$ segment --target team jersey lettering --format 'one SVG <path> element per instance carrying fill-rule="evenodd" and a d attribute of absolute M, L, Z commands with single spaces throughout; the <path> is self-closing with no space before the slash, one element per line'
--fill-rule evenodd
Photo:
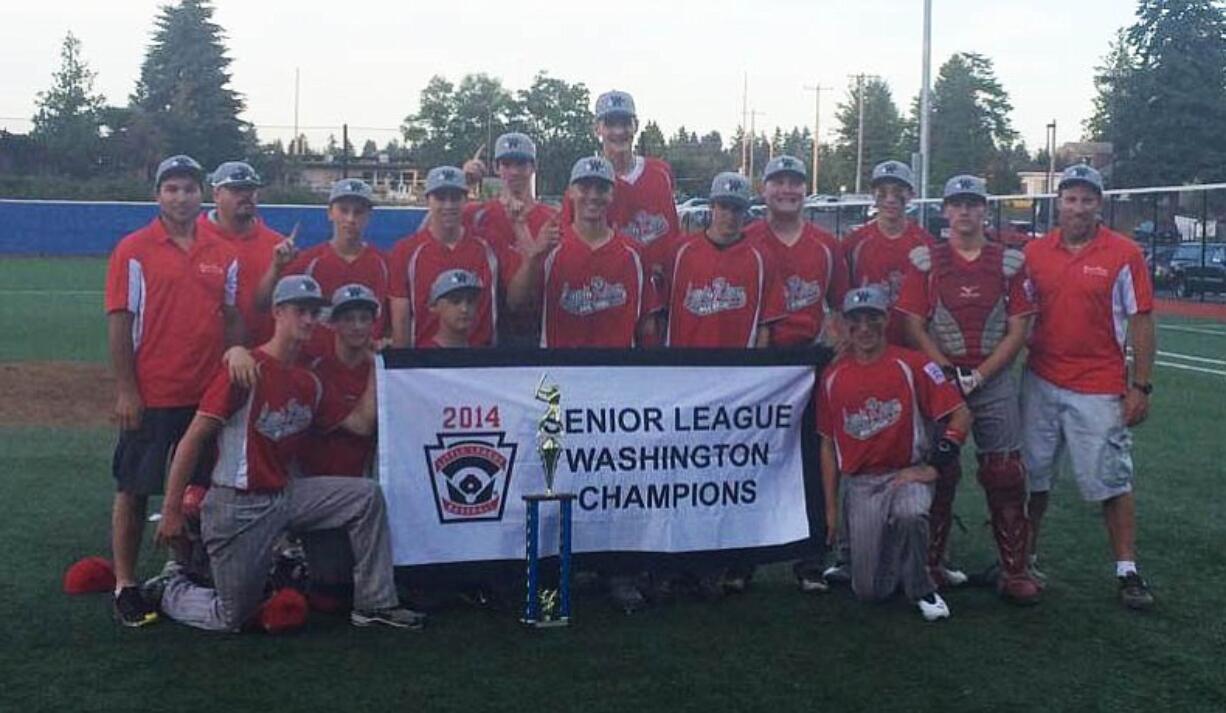
<path fill-rule="evenodd" d="M 696 287 L 691 284 L 687 284 L 684 305 L 689 312 L 698 316 L 706 316 L 722 312 L 738 310 L 746 306 L 747 302 L 747 296 L 746 289 L 741 286 L 730 285 L 727 279 L 722 277 L 715 277 L 710 284 Z"/>
<path fill-rule="evenodd" d="M 658 214 L 653 214 L 639 209 L 625 225 L 621 226 L 621 230 L 642 244 L 649 244 L 669 232 L 669 224 L 665 216 Z"/>
<path fill-rule="evenodd" d="M 629 293 L 622 283 L 608 283 L 603 277 L 595 276 L 586 284 L 573 288 L 567 282 L 562 285 L 559 303 L 562 309 L 572 315 L 584 316 L 626 305 Z"/>
<path fill-rule="evenodd" d="M 883 401 L 870 397 L 864 403 L 863 407 L 850 413 L 845 411 L 843 415 L 843 426 L 845 433 L 858 440 L 867 440 L 898 422 L 903 410 L 901 400 L 897 398 Z"/>
<path fill-rule="evenodd" d="M 808 281 L 797 275 L 790 275 L 785 282 L 785 307 L 788 312 L 796 312 L 816 304 L 821 301 L 824 292 L 821 285 L 818 281 Z"/>
<path fill-rule="evenodd" d="M 265 403 L 254 425 L 257 431 L 272 441 L 278 441 L 306 430 L 311 424 L 314 416 L 313 410 L 310 406 L 300 403 L 297 399 L 291 398 L 281 409 L 270 410 L 269 405 Z"/>

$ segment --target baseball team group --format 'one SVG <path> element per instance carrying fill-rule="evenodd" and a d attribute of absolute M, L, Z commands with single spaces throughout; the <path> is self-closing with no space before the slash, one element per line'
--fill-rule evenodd
<path fill-rule="evenodd" d="M 659 159 L 635 155 L 636 109 L 630 94 L 610 90 L 595 101 L 599 155 L 577 159 L 560 209 L 534 199 L 536 146 L 520 132 L 499 136 L 491 154 L 501 193 L 488 201 L 469 199 L 487 170 L 480 160 L 430 169 L 425 182 L 426 217 L 419 230 L 384 253 L 363 239 L 375 205 L 371 186 L 354 177 L 336 181 L 329 196 L 330 240 L 303 251 L 258 217 L 259 174 L 248 164 L 231 160 L 207 172 L 190 156 L 171 156 L 155 173 L 156 219 L 121 240 L 110 257 L 105 294 L 109 348 L 117 381 L 112 538 L 115 616 L 126 626 L 142 626 L 163 617 L 208 630 L 235 631 L 258 624 L 276 586 L 277 563 L 289 535 L 305 549 L 311 605 L 348 612 L 352 624 L 420 628 L 427 617 L 397 591 L 383 494 L 371 474 L 377 428 L 374 354 L 382 348 L 798 348 L 824 343 L 837 352 L 816 383 L 818 456 L 811 490 L 824 495 L 825 541 L 792 568 L 802 592 L 820 592 L 844 583 L 864 601 L 904 595 L 929 622 L 951 616 L 942 592 L 969 579 L 949 559 L 948 546 L 963 443 L 972 436 L 999 559 L 990 576 L 1002 598 L 1020 605 L 1038 603 L 1045 585 L 1035 554 L 1056 473 L 1070 471 L 1084 500 L 1100 503 L 1123 606 L 1150 609 L 1155 601 L 1136 564 L 1131 431 L 1147 415 L 1155 347 L 1152 285 L 1138 245 L 1101 225 L 1103 177 L 1089 165 L 1072 166 L 1059 177 L 1058 227 L 1018 249 L 990 240 L 984 230 L 988 196 L 984 179 L 964 174 L 947 180 L 941 209 L 950 226 L 948 239 L 935 239 L 907 215 L 916 182 L 907 164 L 886 160 L 871 172 L 876 217 L 840 240 L 804 219 L 807 166 L 794 156 L 775 156 L 759 177 L 720 172 L 710 186 L 710 226 L 689 235 L 679 231 L 671 168 Z M 613 605 L 628 612 L 649 605 L 680 582 L 704 599 L 747 590 L 753 570 L 732 566 L 666 576 L 626 570 L 601 572 L 599 581 Z M 136 572 L 149 495 L 164 494 L 155 537 L 175 554 L 160 575 L 141 584 Z M 767 209 L 764 219 L 749 219 L 755 182 Z M 202 212 L 206 184 L 215 207 Z M 1013 367 L 1026 346 L 1024 369 Z"/>

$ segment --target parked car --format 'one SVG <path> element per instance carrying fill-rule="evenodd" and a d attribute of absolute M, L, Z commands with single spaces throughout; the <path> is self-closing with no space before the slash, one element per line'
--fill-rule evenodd
<path fill-rule="evenodd" d="M 701 197 L 692 197 L 676 205 L 676 208 L 679 214 L 683 210 L 684 210 L 706 206 L 709 204 L 709 199 Z"/>
<path fill-rule="evenodd" d="M 1172 281 L 1176 294 L 1183 299 L 1206 293 L 1226 293 L 1226 243 L 1209 243 L 1204 245 L 1196 243 L 1179 246 L 1171 258 Z"/>

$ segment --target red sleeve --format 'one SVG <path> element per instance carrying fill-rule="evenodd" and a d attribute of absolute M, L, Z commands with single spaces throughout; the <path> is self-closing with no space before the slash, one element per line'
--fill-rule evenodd
<path fill-rule="evenodd" d="M 785 286 L 779 278 L 779 273 L 772 261 L 764 255 L 764 278 L 763 293 L 759 325 L 765 325 L 782 319 L 787 316 Z"/>
<path fill-rule="evenodd" d="M 218 368 L 201 398 L 197 411 L 197 414 L 213 418 L 224 423 L 235 413 L 240 409 L 248 394 L 247 390 L 232 383 L 227 368 Z"/>
<path fill-rule="evenodd" d="M 129 305 L 130 287 L 130 240 L 126 238 L 116 246 L 109 259 L 105 291 L 105 308 L 107 313 L 122 311 L 135 311 L 140 305 Z"/>
<path fill-rule="evenodd" d="M 1008 317 L 1027 315 L 1037 312 L 1037 305 L 1031 298 L 1029 292 L 1025 289 L 1026 273 L 1024 267 L 1008 279 L 1006 290 L 1006 312 Z"/>
<path fill-rule="evenodd" d="M 1148 267 L 1145 262 L 1144 257 L 1140 249 L 1131 244 L 1127 246 L 1129 250 L 1127 265 L 1131 278 L 1131 283 L 1123 288 L 1130 289 L 1133 294 L 1129 296 L 1135 301 L 1135 311 L 1127 308 L 1133 305 L 1126 305 L 1126 314 L 1143 314 L 1152 312 L 1154 307 L 1153 299 L 1153 288 Z"/>
<path fill-rule="evenodd" d="M 921 413 L 930 420 L 935 421 L 941 419 L 962 405 L 963 399 L 953 382 L 947 379 L 939 365 L 916 352 L 908 353 L 907 360 L 912 367 L 915 375 L 917 396 Z"/>
<path fill-rule="evenodd" d="M 919 270 L 913 265 L 908 265 L 898 297 L 893 307 L 894 310 L 907 314 L 928 318 L 931 314 L 933 309 L 928 294 L 928 274 Z"/>
<path fill-rule="evenodd" d="M 393 247 L 388 256 L 387 262 L 389 269 L 388 295 L 392 298 L 410 298 L 407 291 L 407 246 L 411 238 L 407 237 L 398 241 Z"/>

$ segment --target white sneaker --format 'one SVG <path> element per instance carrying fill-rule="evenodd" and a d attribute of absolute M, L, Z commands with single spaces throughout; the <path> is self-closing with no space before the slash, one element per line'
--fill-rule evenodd
<path fill-rule="evenodd" d="M 942 566 L 941 572 L 947 586 L 952 587 L 958 587 L 964 585 L 968 582 L 969 578 L 963 571 Z"/>
<path fill-rule="evenodd" d="M 851 574 L 849 565 L 841 562 L 825 569 L 821 575 L 827 584 L 848 584 L 851 580 Z"/>
<path fill-rule="evenodd" d="M 916 603 L 925 621 L 931 622 L 951 617 L 951 612 L 945 601 L 935 591 L 929 595 L 916 601 Z"/>

